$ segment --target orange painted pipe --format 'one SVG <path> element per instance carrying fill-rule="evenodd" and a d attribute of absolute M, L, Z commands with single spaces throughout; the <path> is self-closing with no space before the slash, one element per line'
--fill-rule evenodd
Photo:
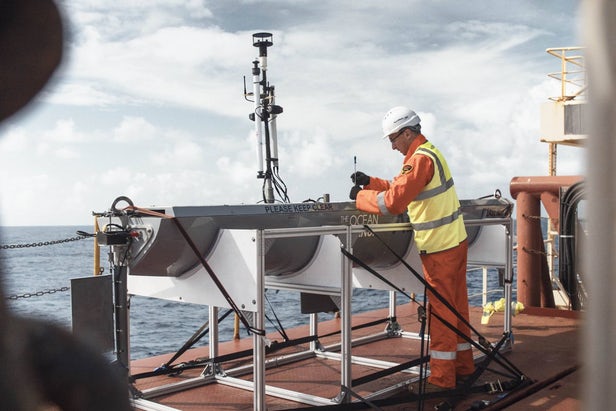
<path fill-rule="evenodd" d="M 535 195 L 539 195 L 544 192 L 548 192 L 554 194 L 558 194 L 561 187 L 568 187 L 578 182 L 583 180 L 584 176 L 522 176 L 512 178 L 510 185 L 510 193 L 515 200 L 520 192 L 524 192 Z"/>
<path fill-rule="evenodd" d="M 540 207 L 542 200 L 550 217 L 556 221 L 559 219 L 560 206 L 558 202 L 561 188 L 570 186 L 582 180 L 583 176 L 530 176 L 526 177 L 514 177 L 510 184 L 510 193 L 516 201 L 517 245 L 517 299 L 526 306 L 537 307 L 554 307 L 554 297 L 547 267 L 547 260 L 540 221 L 541 212 Z"/>

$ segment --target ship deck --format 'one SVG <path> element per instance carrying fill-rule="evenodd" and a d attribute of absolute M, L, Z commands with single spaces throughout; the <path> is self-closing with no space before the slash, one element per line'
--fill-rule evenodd
<path fill-rule="evenodd" d="M 504 358 L 522 372 L 532 383 L 507 393 L 472 393 L 456 401 L 455 410 L 468 410 L 479 401 L 489 402 L 487 409 L 532 410 L 577 410 L 581 408 L 578 392 L 579 366 L 578 354 L 580 319 L 576 312 L 550 309 L 529 308 L 512 318 L 513 347 L 502 354 Z M 184 371 L 176 376 L 158 376 L 136 380 L 136 386 L 148 400 L 136 403 L 137 409 L 191 410 L 253 410 L 253 393 L 249 390 L 216 382 L 207 383 L 200 375 L 204 367 Z M 336 398 L 341 392 L 341 363 L 335 359 L 312 356 L 286 364 L 281 360 L 295 351 L 308 352 L 308 344 L 302 344 L 267 355 L 267 359 L 281 359 L 266 369 L 265 380 L 267 385 L 293 391 L 309 397 Z M 386 391 L 388 399 L 374 398 L 373 409 L 392 410 L 418 410 L 422 404 L 428 410 L 445 399 L 439 398 L 426 400 L 421 404 L 409 394 L 406 385 L 408 381 L 417 378 L 417 373 L 398 372 L 351 388 L 354 393 L 365 398 L 376 392 Z M 420 358 L 420 340 L 411 338 L 389 337 L 373 339 L 366 338 L 366 343 L 353 345 L 352 357 L 373 359 L 397 364 Z M 494 314 L 487 325 L 481 325 L 481 307 L 471 307 L 471 322 L 477 331 L 493 343 L 499 342 L 503 333 L 503 313 Z M 409 303 L 397 306 L 397 320 L 404 332 L 419 332 L 415 304 Z M 319 342 L 324 346 L 340 344 L 340 334 L 326 335 L 340 330 L 340 318 L 318 323 Z M 151 371 L 172 358 L 170 354 L 136 360 L 131 363 L 132 375 Z M 266 395 L 267 410 L 298 409 L 312 407 L 308 404 Z M 253 338 L 249 338 L 219 343 L 219 355 L 251 349 Z M 352 319 L 353 327 L 388 317 L 388 308 L 354 315 Z M 474 386 L 506 379 L 500 372 L 499 367 L 491 364 L 479 377 Z M 367 336 L 382 335 L 386 324 L 382 323 L 353 331 L 352 338 L 358 341 Z M 353 362 L 350 374 L 354 380 L 381 370 L 371 365 Z M 208 346 L 188 350 L 175 363 L 209 357 Z M 222 364 L 223 370 L 249 368 L 251 357 Z M 291 339 L 309 336 L 308 325 L 285 331 Z M 181 391 L 162 390 L 161 387 L 184 386 Z M 252 381 L 252 372 L 236 378 Z M 267 336 L 273 341 L 282 341 L 280 334 Z M 325 405 L 323 409 L 336 407 Z"/>

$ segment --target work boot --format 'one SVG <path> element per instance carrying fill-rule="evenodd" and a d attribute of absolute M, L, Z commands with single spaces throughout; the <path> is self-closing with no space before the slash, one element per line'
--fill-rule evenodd
<path fill-rule="evenodd" d="M 464 375 L 456 374 L 456 386 L 459 387 L 463 386 L 473 375 L 473 374 Z"/>

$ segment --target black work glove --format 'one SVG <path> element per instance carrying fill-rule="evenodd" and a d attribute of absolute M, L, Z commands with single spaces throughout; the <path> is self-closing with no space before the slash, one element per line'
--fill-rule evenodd
<path fill-rule="evenodd" d="M 356 185 L 352 187 L 349 195 L 350 199 L 355 200 L 356 200 L 357 194 L 358 192 L 362 190 L 362 189 L 360 186 Z"/>
<path fill-rule="evenodd" d="M 351 175 L 351 180 L 352 180 L 354 184 L 363 186 L 371 184 L 370 183 L 370 176 L 369 176 L 359 170 Z"/>

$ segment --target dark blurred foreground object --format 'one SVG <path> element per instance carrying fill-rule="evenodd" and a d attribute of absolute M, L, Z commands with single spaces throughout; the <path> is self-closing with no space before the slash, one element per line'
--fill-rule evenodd
<path fill-rule="evenodd" d="M 62 57 L 63 37 L 63 28 L 60 13 L 52 1 L 44 0 L 0 0 L 0 121 L 12 115 L 29 102 L 44 86 L 60 63 Z"/>
<path fill-rule="evenodd" d="M 49 323 L 17 317 L 8 312 L 2 286 L 0 281 L 0 410 L 23 411 L 63 410 L 68 411 L 127 411 L 132 409 L 129 403 L 127 377 L 119 375 L 126 370 L 115 372 L 111 365 L 102 355 L 80 341 L 67 331 Z M 5 120 L 27 104 L 47 82 L 62 60 L 63 30 L 60 14 L 52 0 L 0 0 L 0 121 Z"/>
<path fill-rule="evenodd" d="M 48 323 L 8 315 L 1 327 L 5 344 L 4 349 L 0 356 L 4 365 L 0 370 L 0 410 L 44 410 L 48 409 L 68 411 L 127 411 L 132 409 L 129 402 L 126 377 L 122 377 L 124 370 L 115 370 L 103 356 L 74 337 L 70 332 Z M 4 359 L 7 354 L 12 357 Z"/>

